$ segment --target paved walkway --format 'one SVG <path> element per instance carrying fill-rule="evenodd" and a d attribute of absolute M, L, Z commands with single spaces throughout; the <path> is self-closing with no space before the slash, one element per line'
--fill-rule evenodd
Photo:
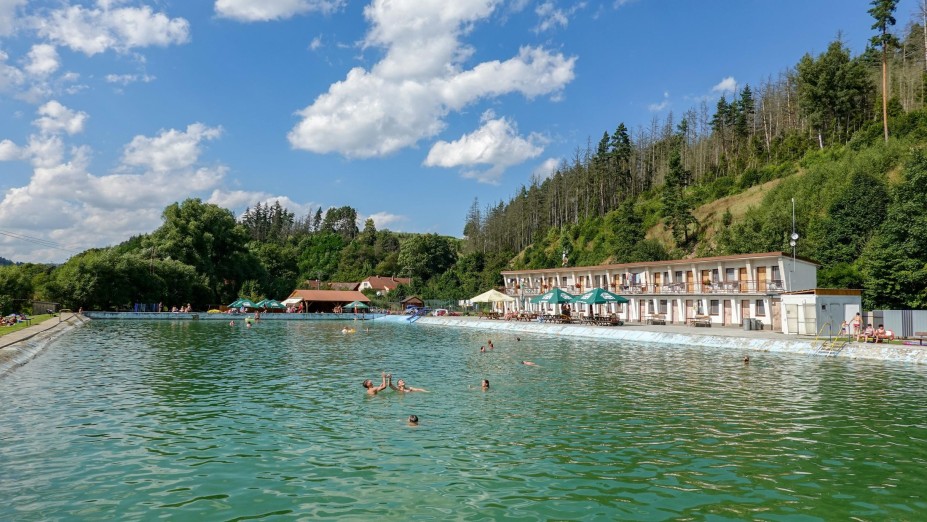
<path fill-rule="evenodd" d="M 76 323 L 87 320 L 74 314 L 67 318 L 55 317 L 48 318 L 40 323 L 29 326 L 23 329 L 8 333 L 0 337 L 0 376 L 19 363 L 19 359 L 28 358 L 29 354 L 24 354 L 26 342 L 31 339 L 53 335 L 59 330 L 63 331 L 67 327 Z"/>

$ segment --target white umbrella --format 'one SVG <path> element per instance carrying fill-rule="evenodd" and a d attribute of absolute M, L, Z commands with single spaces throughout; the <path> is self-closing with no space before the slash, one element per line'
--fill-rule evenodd
<path fill-rule="evenodd" d="M 475 303 L 480 302 L 494 303 L 501 302 L 503 303 L 516 301 L 516 298 L 507 295 L 494 289 L 490 290 L 472 298 L 470 301 Z"/>
<path fill-rule="evenodd" d="M 475 297 L 471 298 L 471 302 L 488 302 L 492 303 L 497 302 L 514 302 L 516 299 L 494 289 L 492 289 Z"/>

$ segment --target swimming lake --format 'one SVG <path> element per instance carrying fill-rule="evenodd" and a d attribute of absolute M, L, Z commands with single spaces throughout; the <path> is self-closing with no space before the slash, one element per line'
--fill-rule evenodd
<path fill-rule="evenodd" d="M 214 321 L 94 321 L 64 334 L 34 360 L 0 380 L 0 520 L 226 520 L 267 519 L 568 520 L 915 520 L 927 517 L 927 369 L 920 365 L 752 352 L 749 365 L 729 349 L 624 343 L 380 322 L 264 321 L 251 328 Z M 360 384 L 368 377 L 378 384 L 383 371 L 430 392 L 401 394 L 390 389 L 370 398 Z M 410 413 L 421 418 L 418 427 L 407 424 Z M 479 353 L 491 335 L 495 349 Z M 479 390 L 482 378 L 490 379 L 490 391 Z M 343 335 L 345 324 L 358 331 Z"/>

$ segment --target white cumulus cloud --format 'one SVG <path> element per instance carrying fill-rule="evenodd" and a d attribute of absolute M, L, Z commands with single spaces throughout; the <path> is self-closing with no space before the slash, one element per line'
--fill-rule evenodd
<path fill-rule="evenodd" d="M 157 172 L 173 171 L 190 167 L 197 161 L 201 152 L 201 142 L 218 138 L 222 132 L 221 127 L 209 127 L 200 123 L 195 123 L 188 126 L 184 132 L 173 129 L 162 131 L 160 135 L 153 137 L 137 136 L 125 147 L 123 161 L 125 165 L 147 169 Z"/>
<path fill-rule="evenodd" d="M 435 136 L 445 128 L 444 118 L 452 111 L 458 111 L 479 100 L 514 93 L 531 98 L 542 95 L 557 95 L 574 77 L 575 58 L 533 47 L 523 47 L 516 56 L 504 61 L 484 62 L 465 70 L 462 61 L 473 53 L 459 41 L 473 24 L 489 16 L 499 2 L 491 0 L 458 0 L 454 2 L 402 0 L 374 0 L 364 11 L 372 26 L 366 38 L 366 45 L 385 48 L 386 52 L 382 59 L 369 70 L 359 67 L 352 69 L 342 81 L 333 84 L 310 105 L 297 113 L 302 119 L 287 136 L 294 148 L 320 153 L 338 153 L 348 157 L 367 157 L 382 156 L 416 144 L 420 140 Z"/>
<path fill-rule="evenodd" d="M 33 122 L 43 133 L 50 134 L 56 134 L 62 132 L 72 135 L 82 132 L 84 127 L 84 123 L 88 117 L 87 113 L 80 111 L 74 111 L 66 107 L 57 101 L 53 100 L 41 106 L 38 110 L 40 117 Z"/>
<path fill-rule="evenodd" d="M 311 12 L 321 12 L 326 13 L 334 11 L 344 6 L 346 0 L 215 0 L 215 11 L 219 16 L 247 22 L 276 20 L 289 18 L 299 14 Z"/>
<path fill-rule="evenodd" d="M 0 36 L 7 36 L 13 33 L 16 29 L 17 15 L 17 9 L 22 6 L 26 5 L 27 0 L 0 0 Z"/>
<path fill-rule="evenodd" d="M 517 128 L 505 118 L 497 118 L 490 110 L 483 117 L 483 125 L 477 130 L 453 142 L 439 141 L 433 145 L 424 163 L 426 166 L 453 167 L 472 167 L 480 165 L 489 165 L 488 169 L 482 171 L 470 168 L 464 171 L 464 176 L 486 183 L 497 183 L 502 174 L 508 167 L 524 162 L 541 154 L 545 140 L 537 134 L 533 134 L 526 139 L 518 136 Z"/>
<path fill-rule="evenodd" d="M 532 176 L 542 181 L 553 176 L 562 161 L 556 158 L 549 158 L 545 160 L 532 171 Z"/>
<path fill-rule="evenodd" d="M 90 56 L 110 50 L 125 52 L 134 48 L 153 46 L 163 46 L 186 43 L 189 39 L 189 22 L 182 18 L 170 18 L 163 13 L 154 13 L 150 6 L 134 7 L 113 7 L 114 2 L 100 2 L 96 8 L 86 8 L 77 4 L 52 11 L 47 17 L 37 18 L 35 24 L 39 35 L 55 43 Z"/>
<path fill-rule="evenodd" d="M 723 94 L 728 93 L 732 93 L 736 92 L 738 85 L 736 81 L 733 77 L 729 76 L 721 80 L 719 83 L 712 87 L 711 91 L 715 93 L 719 93 Z"/>
<path fill-rule="evenodd" d="M 56 71 L 60 66 L 58 54 L 54 46 L 47 44 L 35 44 L 28 54 L 29 61 L 24 68 L 26 72 L 34 76 L 43 77 L 47 76 Z"/>

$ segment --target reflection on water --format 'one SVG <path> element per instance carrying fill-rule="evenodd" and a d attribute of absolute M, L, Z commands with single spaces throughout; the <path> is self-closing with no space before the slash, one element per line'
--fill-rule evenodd
<path fill-rule="evenodd" d="M 927 462 L 927 374 L 917 366 L 754 353 L 746 366 L 740 354 L 715 349 L 608 343 L 493 333 L 494 351 L 478 353 L 489 334 L 422 325 L 363 324 L 355 334 L 343 335 L 341 323 L 263 323 L 250 330 L 218 323 L 176 322 L 95 322 L 63 337 L 43 355 L 0 381 L 0 496 L 0 520 L 192 518 L 230 520 L 280 516 L 284 518 L 565 519 L 675 520 L 682 518 L 839 520 L 920 519 L 926 511 L 924 467 Z M 365 395 L 361 382 L 386 370 L 431 393 Z M 488 393 L 478 389 L 482 377 L 493 383 Z M 412 428 L 405 420 L 414 412 L 422 421 Z"/>

